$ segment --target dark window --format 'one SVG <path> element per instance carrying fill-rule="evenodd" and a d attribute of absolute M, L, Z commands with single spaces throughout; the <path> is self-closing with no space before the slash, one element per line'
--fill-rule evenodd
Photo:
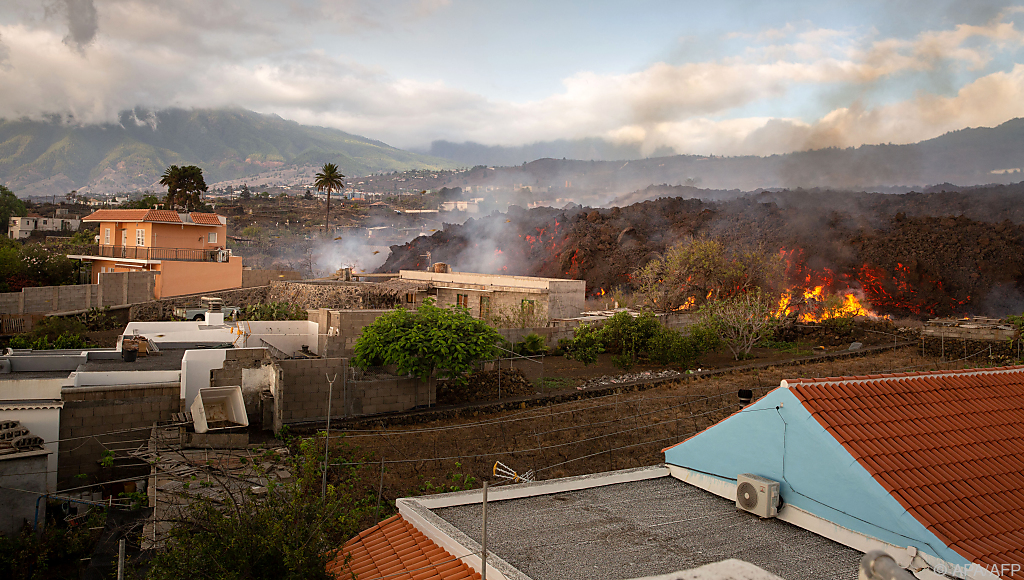
<path fill-rule="evenodd" d="M 457 306 L 468 307 L 468 295 L 462 294 L 457 294 Z"/>

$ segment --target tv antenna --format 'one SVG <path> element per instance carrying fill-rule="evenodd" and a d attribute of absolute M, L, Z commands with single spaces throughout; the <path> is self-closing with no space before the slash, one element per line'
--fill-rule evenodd
<path fill-rule="evenodd" d="M 496 461 L 493 467 L 492 472 L 494 476 L 501 478 L 513 483 L 530 483 L 535 481 L 534 475 L 534 471 L 530 470 L 523 474 L 519 474 L 501 462 L 500 461 Z"/>

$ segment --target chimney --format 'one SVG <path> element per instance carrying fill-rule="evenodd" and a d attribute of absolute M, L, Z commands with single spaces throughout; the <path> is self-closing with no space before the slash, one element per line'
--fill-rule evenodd
<path fill-rule="evenodd" d="M 202 297 L 200 302 L 206 304 L 208 309 L 205 315 L 205 319 L 204 324 L 208 326 L 224 325 L 223 300 L 224 299 L 212 297 Z"/>
<path fill-rule="evenodd" d="M 741 405 L 745 407 L 750 404 L 752 400 L 753 394 L 751 389 L 738 389 L 738 397 Z"/>
<path fill-rule="evenodd" d="M 433 273 L 451 273 L 451 267 L 447 264 L 443 262 L 437 262 L 432 265 Z"/>

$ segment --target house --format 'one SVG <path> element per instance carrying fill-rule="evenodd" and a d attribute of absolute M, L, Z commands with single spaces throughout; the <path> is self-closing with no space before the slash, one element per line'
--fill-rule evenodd
<path fill-rule="evenodd" d="M 665 451 L 666 462 L 676 477 L 723 497 L 736 498 L 737 474 L 750 473 L 778 482 L 784 505 L 777 517 L 863 551 L 869 549 L 900 550 L 934 570 L 971 571 L 997 570 L 996 576 L 1008 577 L 1012 566 L 1019 572 L 1024 566 L 1024 431 L 1024 367 L 999 368 L 786 381 L 757 402 L 718 424 Z"/>
<path fill-rule="evenodd" d="M 586 281 L 507 275 L 454 272 L 445 263 L 435 263 L 430 271 L 401 270 L 398 279 L 407 283 L 417 283 L 422 285 L 421 290 L 406 293 L 404 303 L 412 308 L 428 296 L 434 297 L 438 306 L 465 306 L 475 317 L 486 318 L 490 316 L 519 318 L 526 322 L 525 326 L 546 326 L 550 320 L 557 318 L 568 318 L 577 316 L 584 310 L 586 286 Z"/>
<path fill-rule="evenodd" d="M 48 472 L 48 458 L 54 453 L 44 447 L 42 438 L 34 435 L 17 421 L 0 419 L 0 533 L 9 536 L 17 535 L 25 524 L 37 524 L 42 517 L 45 522 L 45 502 L 38 501 L 50 491 L 47 484 Z"/>
<path fill-rule="evenodd" d="M 1019 578 L 1024 570 L 1024 384 L 1024 366 L 783 381 L 779 387 L 706 430 L 664 450 L 664 465 L 496 487 L 488 494 L 487 578 L 507 579 L 660 578 L 784 578 L 788 580 L 856 579 L 862 554 L 885 553 L 901 575 L 926 580 Z M 397 500 L 399 514 L 349 541 L 329 568 L 341 577 L 357 566 L 363 579 L 382 578 L 406 572 L 424 578 L 467 578 L 482 570 L 482 492 L 472 490 Z"/>
<path fill-rule="evenodd" d="M 179 213 L 169 210 L 143 209 L 101 209 L 85 217 L 82 221 L 99 224 L 99 241 L 88 254 L 69 255 L 70 258 L 91 262 L 93 284 L 97 283 L 99 274 L 105 272 L 156 271 L 155 298 L 192 294 L 242 287 L 242 257 L 233 256 L 226 248 L 227 230 L 227 217 L 208 213 Z"/>
<path fill-rule="evenodd" d="M 9 217 L 8 238 L 19 240 L 28 238 L 32 231 L 63 232 L 73 232 L 79 229 L 82 220 L 71 218 L 45 217 L 37 215 L 24 216 L 26 217 L 15 216 Z"/>

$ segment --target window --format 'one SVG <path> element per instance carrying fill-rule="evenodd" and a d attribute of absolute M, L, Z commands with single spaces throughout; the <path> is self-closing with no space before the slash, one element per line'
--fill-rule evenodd
<path fill-rule="evenodd" d="M 535 312 L 535 300 L 523 299 L 521 303 L 522 313 L 528 315 L 533 315 Z"/>
<path fill-rule="evenodd" d="M 415 294 L 413 293 L 406 293 L 405 298 L 406 303 L 407 303 L 411 304 L 415 302 Z"/>
<path fill-rule="evenodd" d="M 459 306 L 468 308 L 468 295 L 462 294 L 457 294 L 457 305 Z"/>
<path fill-rule="evenodd" d="M 208 234 L 208 243 L 212 244 L 217 243 L 217 233 L 215 232 L 211 232 L 209 233 Z"/>
<path fill-rule="evenodd" d="M 104 244 L 106 245 L 110 245 L 111 241 L 111 232 L 110 228 L 105 228 L 104 235 Z"/>
<path fill-rule="evenodd" d="M 136 229 L 136 246 L 145 246 L 145 229 Z"/>
<path fill-rule="evenodd" d="M 480 318 L 487 318 L 490 313 L 490 297 L 484 296 L 480 296 Z"/>

